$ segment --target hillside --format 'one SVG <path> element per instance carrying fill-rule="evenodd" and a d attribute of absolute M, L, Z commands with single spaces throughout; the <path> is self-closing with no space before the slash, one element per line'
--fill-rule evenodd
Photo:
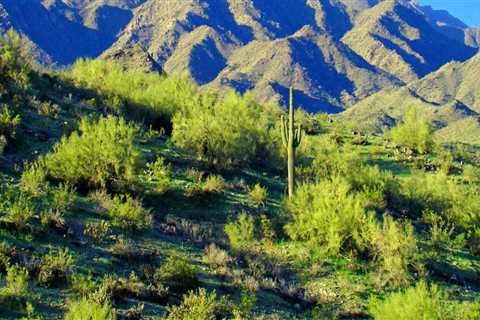
<path fill-rule="evenodd" d="M 25 47 L 32 57 L 44 65 L 68 66 L 80 57 L 99 57 L 122 60 L 125 66 L 175 74 L 190 73 L 197 84 L 215 88 L 233 88 L 239 91 L 252 90 L 261 101 L 286 102 L 285 89 L 294 79 L 301 92 L 302 106 L 310 111 L 337 112 L 382 89 L 390 88 L 419 78 L 453 60 L 464 60 L 475 53 L 478 32 L 463 25 L 448 14 L 427 8 L 415 7 L 406 1 L 292 0 L 273 2 L 254 0 L 172 0 L 165 2 L 153 0 L 93 0 L 89 1 L 37 0 L 26 1 L 0 0 L 0 31 L 12 27 L 25 35 Z M 270 61 L 268 56 L 277 52 L 276 45 L 279 53 Z"/>
<path fill-rule="evenodd" d="M 416 80 L 437 69 L 452 60 L 465 60 L 475 53 L 476 49 L 464 45 L 459 41 L 457 42 L 437 31 L 425 18 L 424 14 L 412 4 L 389 0 L 363 12 L 357 19 L 353 28 L 341 39 L 345 43 L 368 62 L 397 77 L 406 83 Z"/>
<path fill-rule="evenodd" d="M 447 140 L 452 141 L 456 140 L 461 141 L 479 143 L 480 126 L 478 116 L 480 112 L 480 100 L 478 78 L 478 71 L 480 67 L 480 53 L 463 63 L 453 62 L 419 80 L 415 81 L 400 89 L 382 91 L 353 106 L 340 117 L 366 129 L 380 130 L 392 122 L 382 123 L 381 118 L 390 118 L 399 119 L 407 109 L 414 106 L 423 111 L 434 121 L 439 129 L 438 134 L 443 137 L 445 132 L 449 132 Z M 460 125 L 466 122 L 470 125 Z"/>
<path fill-rule="evenodd" d="M 0 38 L 0 319 L 114 320 L 119 319 L 153 320 L 378 319 L 478 320 L 480 309 L 480 221 L 479 216 L 480 150 L 476 145 L 454 144 L 444 145 L 434 142 L 428 120 L 407 111 L 407 118 L 388 136 L 364 135 L 322 115 L 311 115 L 297 109 L 291 123 L 295 160 L 283 144 L 286 112 L 277 105 L 259 103 L 253 95 L 203 90 L 189 78 L 125 68 L 125 64 L 106 60 L 79 60 L 68 70 L 38 70 L 22 55 L 20 37 L 12 31 Z M 313 41 L 334 41 L 327 33 L 322 39 L 306 27 L 277 46 L 286 54 Z M 435 79 L 442 79 L 441 73 L 470 77 L 469 68 L 478 63 L 477 57 L 466 63 L 446 65 Z M 468 100 L 470 90 L 459 83 L 450 84 L 448 92 Z M 474 112 L 458 103 L 444 107 L 445 115 Z M 293 183 L 287 183 L 289 161 L 297 168 Z M 292 101 L 295 108 L 301 95 L 293 89 Z M 456 124 L 464 127 L 472 124 L 459 118 Z M 419 82 L 416 88 L 420 92 L 425 89 Z"/>

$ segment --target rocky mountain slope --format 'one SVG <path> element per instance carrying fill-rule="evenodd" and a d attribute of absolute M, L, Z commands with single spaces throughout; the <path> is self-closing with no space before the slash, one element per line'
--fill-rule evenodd
<path fill-rule="evenodd" d="M 350 108 L 340 116 L 344 120 L 351 121 L 355 126 L 364 130 L 374 130 L 379 131 L 390 126 L 395 119 L 400 119 L 408 108 L 415 107 L 430 118 L 438 129 L 437 135 L 447 140 L 456 140 L 480 143 L 480 94 L 478 78 L 478 72 L 480 68 L 480 53 L 463 63 L 457 62 L 448 63 L 440 69 L 417 81 L 411 83 L 404 87 L 394 90 L 385 90 L 371 96 Z"/>
<path fill-rule="evenodd" d="M 298 103 L 310 111 L 338 112 L 383 89 L 393 89 L 420 78 L 452 60 L 464 61 L 474 54 L 478 45 L 478 31 L 468 27 L 446 13 L 416 6 L 405 0 L 286 0 L 273 2 L 264 0 L 60 0 L 0 0 L 0 29 L 4 31 L 12 27 L 24 34 L 27 48 L 33 57 L 43 64 L 69 65 L 80 57 L 100 57 L 118 60 L 127 66 L 175 74 L 189 72 L 195 81 L 203 86 L 232 88 L 241 91 L 252 90 L 261 101 L 284 102 L 288 85 L 294 83 L 298 90 Z"/>

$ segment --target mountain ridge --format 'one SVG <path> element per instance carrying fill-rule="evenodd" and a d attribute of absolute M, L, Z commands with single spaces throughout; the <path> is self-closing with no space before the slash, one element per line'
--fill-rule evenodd
<path fill-rule="evenodd" d="M 284 104 L 286 100 L 286 88 L 293 83 L 298 86 L 299 102 L 308 111 L 339 112 L 381 90 L 392 89 L 417 80 L 453 60 L 463 61 L 473 55 L 477 49 L 480 32 L 463 24 L 447 13 L 415 5 L 412 1 L 398 0 L 285 0 L 277 3 L 260 0 L 173 0 L 166 2 L 151 0 L 91 0 L 87 1 L 41 0 L 24 1 L 0 0 L 0 29 L 4 31 L 12 27 L 24 35 L 27 51 L 44 65 L 68 65 L 80 57 L 114 59 L 128 67 L 170 74 L 189 73 L 200 86 L 253 91 L 259 100 L 265 102 L 271 101 Z M 395 20 L 395 24 L 386 24 L 385 19 Z M 440 47 L 449 49 L 437 54 Z M 272 54 L 265 52 L 268 47 Z"/>

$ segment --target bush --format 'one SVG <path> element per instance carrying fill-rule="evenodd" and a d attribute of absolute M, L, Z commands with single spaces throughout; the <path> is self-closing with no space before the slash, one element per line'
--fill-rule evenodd
<path fill-rule="evenodd" d="M 0 289 L 0 305 L 7 306 L 13 309 L 18 309 L 23 308 L 27 299 L 29 295 L 28 284 L 28 273 L 26 269 L 17 265 L 13 266 L 7 266 L 6 286 Z"/>
<path fill-rule="evenodd" d="M 201 288 L 197 292 L 191 291 L 184 296 L 182 303 L 178 306 L 168 308 L 168 315 L 167 320 L 213 320 L 221 318 L 225 312 L 225 307 L 226 303 L 224 299 L 217 300 L 217 295 L 215 291 L 208 293 L 205 289 Z"/>
<path fill-rule="evenodd" d="M 414 234 L 414 230 L 412 225 L 407 223 L 402 224 L 385 214 L 382 226 L 376 226 L 372 223 L 368 224 L 375 229 L 369 236 L 374 257 L 380 268 L 378 271 L 379 275 L 380 287 L 388 286 L 396 288 L 408 285 L 412 279 L 409 272 L 409 266 L 419 262 L 418 259 L 417 241 Z"/>
<path fill-rule="evenodd" d="M 112 225 L 125 230 L 136 231 L 143 230 L 151 226 L 153 218 L 149 210 L 143 208 L 141 201 L 138 199 L 133 198 L 129 195 L 118 195 L 111 198 L 109 198 L 105 204 L 105 209 L 107 209 L 108 213 L 112 220 Z"/>
<path fill-rule="evenodd" d="M 45 193 L 47 185 L 46 178 L 47 174 L 42 164 L 42 161 L 37 161 L 27 165 L 21 176 L 19 185 L 21 190 L 29 193 L 35 196 L 39 196 Z"/>
<path fill-rule="evenodd" d="M 197 274 L 196 268 L 190 264 L 186 261 L 182 259 L 174 257 L 169 257 L 156 271 L 154 277 L 155 281 L 172 290 L 181 292 L 185 292 L 189 290 L 197 288 L 199 285 L 199 280 Z"/>
<path fill-rule="evenodd" d="M 365 211 L 365 206 L 361 198 L 352 193 L 352 187 L 345 179 L 335 178 L 331 180 L 325 180 L 315 184 L 306 184 L 300 187 L 293 198 L 286 203 L 286 208 L 292 220 L 285 227 L 288 234 L 293 240 L 304 240 L 316 245 L 322 245 L 330 254 L 337 254 L 341 251 L 350 250 L 358 251 L 364 249 L 365 241 L 362 228 L 370 222 Z"/>
<path fill-rule="evenodd" d="M 42 285 L 49 287 L 59 286 L 69 282 L 71 278 L 73 270 L 74 261 L 73 256 L 69 253 L 68 249 L 62 250 L 55 250 L 55 251 L 50 248 L 50 252 L 42 258 L 41 264 L 39 269 L 38 278 L 38 282 Z"/>
<path fill-rule="evenodd" d="M 430 152 L 432 149 L 434 144 L 433 139 L 433 132 L 431 124 L 425 119 L 421 117 L 419 113 L 415 108 L 411 108 L 406 113 L 403 121 L 390 131 L 389 135 L 393 142 L 400 146 L 404 146 L 412 150 L 422 153 Z"/>
<path fill-rule="evenodd" d="M 241 212 L 236 222 L 230 222 L 224 226 L 224 230 L 228 238 L 231 247 L 235 250 L 240 250 L 245 249 L 254 243 L 255 239 L 255 219 L 251 216 L 245 212 Z"/>
<path fill-rule="evenodd" d="M 429 174 L 427 173 L 417 173 L 408 179 L 404 180 L 401 191 L 401 200 L 394 205 L 400 210 L 406 211 L 413 217 L 418 218 L 419 214 L 428 210 L 434 212 L 446 221 L 452 223 L 456 228 L 461 227 L 468 231 L 476 227 L 480 226 L 480 198 L 476 187 L 471 185 L 461 185 L 444 173 Z"/>
<path fill-rule="evenodd" d="M 250 191 L 248 194 L 249 201 L 255 206 L 265 206 L 266 204 L 267 199 L 268 195 L 268 189 L 264 187 L 257 183 Z"/>
<path fill-rule="evenodd" d="M 208 264 L 214 267 L 226 267 L 232 260 L 232 259 L 228 253 L 228 252 L 220 248 L 214 244 L 212 243 L 205 247 L 204 252 L 203 261 Z"/>
<path fill-rule="evenodd" d="M 163 158 L 159 157 L 155 161 L 151 163 L 147 163 L 144 173 L 146 177 L 147 182 L 152 185 L 154 191 L 160 194 L 164 194 L 166 192 L 172 187 L 173 183 L 170 176 L 171 174 L 171 165 L 166 165 Z"/>
<path fill-rule="evenodd" d="M 202 159 L 207 161 L 209 165 L 221 168 L 227 168 L 238 165 L 263 164 L 275 165 L 279 158 L 279 139 L 280 135 L 274 127 L 280 115 L 280 109 L 268 106 L 262 106 L 256 103 L 251 95 L 240 96 L 232 92 L 222 100 L 211 94 L 206 94 L 196 103 L 194 108 L 185 112 L 178 112 L 173 119 L 173 131 L 172 136 L 173 140 L 178 146 L 187 150 Z"/>
<path fill-rule="evenodd" d="M 100 304 L 94 301 L 90 300 L 86 298 L 81 298 L 83 299 L 77 301 L 73 301 L 68 304 L 67 311 L 64 316 L 64 320 L 116 320 L 116 312 L 111 307 L 108 303 Z"/>
<path fill-rule="evenodd" d="M 203 185 L 203 190 L 206 194 L 219 193 L 223 192 L 223 191 L 225 187 L 225 182 L 222 176 L 218 175 L 209 175 L 206 179 Z"/>
<path fill-rule="evenodd" d="M 13 141 L 16 137 L 17 129 L 20 123 L 21 123 L 21 119 L 20 115 L 14 115 L 10 109 L 7 105 L 2 105 L 0 108 L 0 136 L 4 136 L 8 141 Z"/>
<path fill-rule="evenodd" d="M 469 320 L 478 319 L 478 306 L 466 304 L 459 304 L 450 300 L 447 294 L 436 285 L 428 286 L 425 282 L 421 281 L 414 287 L 409 288 L 403 291 L 393 293 L 389 295 L 382 301 L 376 298 L 371 298 L 369 302 L 369 311 L 375 319 L 384 320 L 403 320 L 418 319 L 441 320 L 451 320 L 458 319 Z"/>
<path fill-rule="evenodd" d="M 12 223 L 13 223 L 18 230 L 24 230 L 28 226 L 34 215 L 36 210 L 35 204 L 31 196 L 23 192 L 20 192 L 14 188 L 10 188 L 1 194 L 1 199 L 0 208 L 2 212 L 6 213 L 7 219 Z"/>
<path fill-rule="evenodd" d="M 136 172 L 141 160 L 141 154 L 134 142 L 138 129 L 121 119 L 113 117 L 106 117 L 96 121 L 82 120 L 79 133 L 74 133 L 67 138 L 63 138 L 54 148 L 53 152 L 46 156 L 45 162 L 48 173 L 52 178 L 70 183 L 74 185 L 94 187 L 104 187 L 113 183 L 125 183 L 134 181 Z"/>
<path fill-rule="evenodd" d="M 199 285 L 199 281 L 197 276 L 197 272 L 196 268 L 185 260 L 181 258 L 171 256 L 167 258 L 163 264 L 155 271 L 154 278 L 156 282 L 174 290 L 183 291 L 187 291 L 195 288 Z"/>
<path fill-rule="evenodd" d="M 189 77 L 165 77 L 156 73 L 151 73 L 145 76 L 145 72 L 126 70 L 118 63 L 99 59 L 93 60 L 79 59 L 74 65 L 70 75 L 78 86 L 94 90 L 104 97 L 104 104 L 117 113 L 122 113 L 138 120 L 142 120 L 156 128 L 171 128 L 171 119 L 175 112 L 190 108 L 189 106 L 195 103 L 198 95 L 196 86 Z"/>
<path fill-rule="evenodd" d="M 85 227 L 84 234 L 91 238 L 98 244 L 102 243 L 109 236 L 111 232 L 110 224 L 106 221 L 102 220 L 98 222 L 91 222 L 87 223 Z"/>
<path fill-rule="evenodd" d="M 70 210 L 75 201 L 75 189 L 67 184 L 60 184 L 59 186 L 51 188 L 50 193 L 51 201 L 50 205 L 51 209 L 55 211 L 62 212 Z"/>

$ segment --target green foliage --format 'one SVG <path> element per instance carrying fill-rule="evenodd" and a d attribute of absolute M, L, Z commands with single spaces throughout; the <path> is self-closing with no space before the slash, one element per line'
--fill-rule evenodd
<path fill-rule="evenodd" d="M 383 221 L 382 225 L 369 224 L 370 228 L 374 227 L 374 230 L 370 230 L 369 239 L 371 249 L 379 266 L 378 275 L 379 284 L 382 288 L 386 286 L 393 287 L 401 287 L 409 284 L 412 279 L 408 268 L 415 262 L 419 263 L 417 255 L 418 255 L 417 242 L 412 224 L 406 223 L 403 224 L 394 220 L 391 216 L 385 215 Z"/>
<path fill-rule="evenodd" d="M 418 111 L 414 108 L 410 108 L 405 114 L 403 122 L 396 126 L 390 131 L 389 135 L 393 142 L 400 146 L 404 146 L 418 152 L 422 153 L 431 152 L 433 145 L 433 132 L 431 124 L 426 119 L 422 118 Z"/>
<path fill-rule="evenodd" d="M 80 59 L 74 65 L 70 75 L 78 86 L 96 90 L 98 94 L 104 96 L 106 106 L 120 114 L 124 114 L 152 125 L 157 128 L 171 128 L 170 122 L 175 112 L 187 109 L 194 104 L 197 96 L 197 88 L 189 77 L 164 77 L 156 73 L 146 74 L 140 71 L 125 71 L 120 64 L 102 59 L 86 60 Z"/>
<path fill-rule="evenodd" d="M 164 158 L 160 157 L 153 162 L 146 164 L 146 168 L 144 172 L 147 182 L 152 185 L 153 188 L 156 193 L 163 194 L 172 188 L 173 183 L 171 177 L 171 165 L 166 165 Z"/>
<path fill-rule="evenodd" d="M 204 262 L 214 267 L 226 267 L 232 260 L 232 259 L 228 253 L 228 252 L 220 248 L 216 245 L 212 243 L 205 247 L 203 259 Z"/>
<path fill-rule="evenodd" d="M 50 189 L 50 195 L 51 199 L 50 206 L 52 210 L 60 212 L 68 211 L 71 208 L 75 201 L 75 188 L 70 186 L 67 184 L 61 184 L 57 186 Z"/>
<path fill-rule="evenodd" d="M 365 206 L 361 198 L 352 193 L 352 187 L 345 179 L 335 178 L 332 180 L 325 180 L 318 183 L 302 185 L 297 191 L 294 197 L 286 203 L 286 208 L 291 217 L 291 221 L 286 226 L 286 231 L 291 238 L 297 240 L 304 240 L 316 245 L 320 245 L 332 254 L 337 254 L 341 251 L 348 250 L 362 250 L 364 245 L 365 239 L 362 238 L 362 229 L 369 221 L 368 216 L 365 211 Z"/>
<path fill-rule="evenodd" d="M 144 208 L 141 201 L 132 197 L 129 195 L 117 195 L 112 198 L 108 198 L 104 204 L 109 216 L 111 217 L 113 226 L 126 230 L 135 231 L 143 230 L 151 226 L 153 218 L 149 210 Z"/>
<path fill-rule="evenodd" d="M 458 184 L 455 180 L 451 178 L 444 173 L 439 173 L 431 174 L 418 172 L 408 179 L 405 180 L 402 186 L 402 199 L 395 205 L 403 210 L 407 209 L 412 216 L 417 216 L 426 210 L 430 210 L 434 212 L 444 219 L 444 221 L 451 223 L 455 226 L 464 228 L 470 230 L 475 227 L 480 226 L 480 200 L 478 192 L 475 186 Z"/>
<path fill-rule="evenodd" d="M 218 175 L 209 175 L 203 184 L 203 191 L 208 194 L 217 193 L 222 193 L 225 188 L 225 182 L 222 176 Z"/>
<path fill-rule="evenodd" d="M 63 138 L 54 148 L 53 152 L 46 156 L 45 163 L 49 176 L 55 179 L 64 181 L 75 185 L 95 187 L 104 187 L 112 183 L 119 182 L 125 183 L 133 181 L 141 160 L 140 150 L 135 145 L 135 139 L 138 131 L 136 127 L 119 118 L 107 117 L 96 121 L 82 120 L 79 133 L 75 132 L 67 138 Z"/>
<path fill-rule="evenodd" d="M 243 211 L 238 217 L 237 221 L 232 221 L 225 225 L 224 230 L 228 238 L 231 247 L 235 250 L 241 250 L 246 249 L 255 242 L 255 221 L 254 217 Z"/>
<path fill-rule="evenodd" d="M 197 271 L 195 267 L 183 259 L 171 256 L 156 270 L 154 277 L 155 281 L 172 290 L 181 292 L 185 292 L 189 290 L 194 289 L 198 287 L 200 283 L 197 275 Z"/>
<path fill-rule="evenodd" d="M 83 298 L 77 301 L 72 301 L 68 304 L 68 308 L 66 314 L 65 312 L 64 320 L 116 320 L 116 313 L 114 309 L 107 303 L 101 304 L 86 298 Z"/>
<path fill-rule="evenodd" d="M 2 36 L 0 36 L 0 83 L 11 82 L 16 86 L 25 87 L 29 83 L 30 67 L 21 53 L 21 44 L 22 40 L 19 34 L 12 28 Z"/>
<path fill-rule="evenodd" d="M 8 266 L 7 269 L 6 282 L 6 286 L 0 289 L 0 305 L 8 306 L 10 308 L 14 309 L 18 309 L 23 308 L 26 301 L 29 295 L 28 284 L 28 271 L 24 268 L 17 265 L 12 266 Z"/>
<path fill-rule="evenodd" d="M 41 285 L 49 287 L 58 286 L 63 285 L 71 280 L 72 272 L 73 272 L 74 260 L 68 249 L 61 250 L 63 249 L 54 250 L 50 248 L 50 252 L 43 257 L 40 266 L 38 276 L 38 281 Z"/>
<path fill-rule="evenodd" d="M 14 224 L 18 230 L 24 230 L 28 226 L 34 215 L 36 211 L 36 206 L 31 196 L 24 192 L 20 192 L 15 188 L 8 188 L 0 194 L 1 199 L 0 206 L 1 211 L 5 213 L 7 220 Z"/>
<path fill-rule="evenodd" d="M 22 173 L 19 184 L 21 190 L 29 193 L 34 196 L 39 196 L 45 193 L 47 185 L 46 178 L 47 174 L 43 165 L 42 166 L 42 161 L 38 161 L 25 165 L 25 169 Z"/>
<path fill-rule="evenodd" d="M 214 320 L 220 318 L 223 314 L 225 310 L 225 305 L 226 303 L 224 299 L 217 300 L 217 295 L 215 291 L 208 293 L 203 287 L 196 292 L 191 291 L 184 296 L 182 303 L 178 306 L 168 308 L 168 315 L 167 320 Z"/>
<path fill-rule="evenodd" d="M 239 165 L 278 163 L 278 135 L 274 129 L 276 121 L 274 117 L 275 112 L 272 107 L 258 105 L 250 94 L 240 96 L 234 93 L 230 93 L 223 99 L 219 99 L 215 96 L 206 94 L 199 99 L 191 110 L 177 113 L 173 120 L 173 131 L 172 136 L 173 140 L 178 146 L 187 150 L 211 164 L 221 168 L 226 168 Z"/>
<path fill-rule="evenodd" d="M 257 207 L 260 206 L 265 206 L 267 201 L 268 193 L 268 192 L 267 188 L 262 186 L 258 183 L 249 191 L 248 196 L 249 200 L 253 205 Z"/>
<path fill-rule="evenodd" d="M 86 297 L 90 294 L 95 291 L 95 290 L 97 286 L 96 280 L 95 282 L 90 275 L 86 276 L 81 274 L 75 273 L 74 273 L 71 278 L 71 288 L 73 292 L 74 292 L 81 297 Z"/>
<path fill-rule="evenodd" d="M 0 136 L 6 137 L 7 141 L 11 141 L 15 139 L 18 127 L 21 123 L 21 119 L 20 115 L 14 115 L 10 108 L 6 105 L 2 105 L 0 108 Z"/>
<path fill-rule="evenodd" d="M 84 234 L 88 236 L 93 239 L 95 243 L 99 244 L 106 240 L 106 238 L 110 235 L 111 231 L 111 229 L 110 224 L 106 221 L 102 220 L 98 222 L 91 222 L 87 223 L 85 227 Z"/>
<path fill-rule="evenodd" d="M 462 320 L 472 320 L 479 315 L 477 306 L 467 304 L 463 305 L 450 301 L 448 295 L 436 285 L 428 286 L 423 280 L 414 287 L 409 288 L 403 291 L 393 293 L 386 297 L 383 301 L 376 298 L 371 298 L 369 304 L 369 310 L 375 319 L 382 320 L 403 320 L 418 319 L 441 320 L 452 320 L 457 319 Z"/>

